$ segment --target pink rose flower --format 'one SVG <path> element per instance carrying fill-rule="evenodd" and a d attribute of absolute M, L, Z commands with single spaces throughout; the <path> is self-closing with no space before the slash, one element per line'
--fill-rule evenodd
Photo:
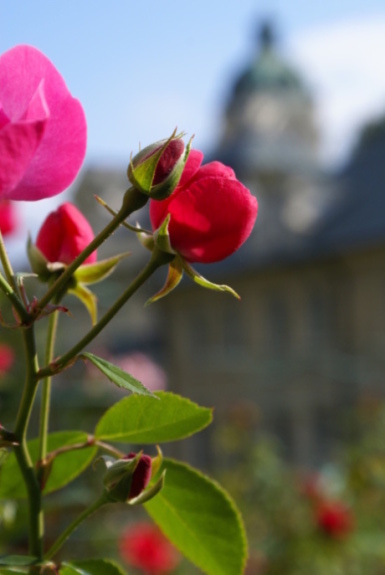
<path fill-rule="evenodd" d="M 0 198 L 33 201 L 53 196 L 61 192 L 69 186 L 77 175 L 84 158 L 86 147 L 86 122 L 84 113 L 80 102 L 71 96 L 62 77 L 47 57 L 34 47 L 21 45 L 11 49 L 0 56 Z"/>
<path fill-rule="evenodd" d="M 18 226 L 18 219 L 16 214 L 15 205 L 11 201 L 7 200 L 0 200 L 0 230 L 3 236 L 10 235 L 15 231 Z"/>
<path fill-rule="evenodd" d="M 94 238 L 94 233 L 89 223 L 77 207 L 70 203 L 65 203 L 56 210 L 48 215 L 39 232 L 36 241 L 36 245 L 49 262 L 58 262 L 66 264 L 70 264 Z M 98 257 L 96 251 L 85 259 L 84 263 L 94 263 Z"/>
<path fill-rule="evenodd" d="M 125 531 L 120 539 L 119 546 L 121 556 L 128 564 L 139 569 L 146 575 L 165 575 L 173 571 L 177 566 L 180 561 L 180 557 L 177 551 L 156 526 L 148 523 L 137 523 Z"/>
<path fill-rule="evenodd" d="M 250 235 L 257 216 L 258 204 L 256 199 L 245 186 L 237 180 L 233 170 L 218 162 L 212 162 L 202 166 L 203 154 L 196 150 L 191 150 L 179 184 L 171 195 L 163 201 L 150 200 L 150 217 L 153 230 L 157 229 L 170 213 L 169 233 L 172 248 L 183 256 L 187 261 L 207 263 L 219 261 L 227 257 L 237 250 Z"/>

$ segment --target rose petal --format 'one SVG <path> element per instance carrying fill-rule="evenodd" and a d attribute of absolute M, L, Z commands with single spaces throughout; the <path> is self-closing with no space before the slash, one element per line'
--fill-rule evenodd
<path fill-rule="evenodd" d="M 171 215 L 169 230 L 172 246 L 176 250 L 190 262 L 197 262 L 208 263 L 222 260 L 230 255 L 240 247 L 250 234 L 255 222 L 257 211 L 257 201 L 241 183 L 236 180 L 213 178 L 201 178 L 192 184 L 190 188 L 174 198 L 169 207 Z"/>
<path fill-rule="evenodd" d="M 26 169 L 23 177 L 7 178 L 19 182 L 12 191 L 7 191 L 7 197 L 19 200 L 36 200 L 55 195 L 68 187 L 75 177 L 83 161 L 86 147 L 86 125 L 84 113 L 80 103 L 71 96 L 62 77 L 50 61 L 38 50 L 30 46 L 17 46 L 0 56 L 0 100 L 4 114 L 11 123 L 17 123 L 22 119 L 29 118 L 29 114 L 36 113 L 35 109 L 28 109 L 43 79 L 45 101 L 50 114 L 43 136 L 29 164 L 25 160 Z"/>
<path fill-rule="evenodd" d="M 2 198 L 11 197 L 11 194 L 23 177 L 27 168 L 35 154 L 44 133 L 46 126 L 46 121 L 39 121 L 33 122 L 8 123 L 0 130 L 0 189 Z"/>

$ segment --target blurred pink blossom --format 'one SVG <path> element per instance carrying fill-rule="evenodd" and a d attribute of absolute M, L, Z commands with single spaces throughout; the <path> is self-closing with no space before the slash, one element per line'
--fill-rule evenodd
<path fill-rule="evenodd" d="M 110 361 L 137 379 L 151 391 L 165 390 L 167 386 L 167 378 L 164 370 L 147 355 L 140 352 L 134 352 L 130 354 L 120 356 L 116 356 Z"/>

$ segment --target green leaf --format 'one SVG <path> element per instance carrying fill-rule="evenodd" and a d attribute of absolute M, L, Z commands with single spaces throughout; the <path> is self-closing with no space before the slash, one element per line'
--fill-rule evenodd
<path fill-rule="evenodd" d="M 90 315 L 92 325 L 95 325 L 97 320 L 97 298 L 94 293 L 84 285 L 77 283 L 75 287 L 68 289 L 68 292 L 76 297 L 83 303 Z"/>
<path fill-rule="evenodd" d="M 212 421 L 212 409 L 201 407 L 187 399 L 168 392 L 156 392 L 155 395 L 161 400 L 155 402 L 151 397 L 133 395 L 122 400 L 109 409 L 101 418 L 96 428 L 95 434 L 97 439 L 133 443 L 159 443 L 182 439 L 191 435 L 206 427 Z"/>
<path fill-rule="evenodd" d="M 25 570 L 13 569 L 15 568 L 9 569 L 1 567 L 0 568 L 0 575 L 27 575 L 27 573 Z"/>
<path fill-rule="evenodd" d="M 68 563 L 64 563 L 60 571 L 60 575 L 125 575 L 125 573 L 118 564 L 111 560 L 99 559 L 92 559 L 90 560 L 85 560 Z"/>
<path fill-rule="evenodd" d="M 164 487 L 155 498 L 144 504 L 145 509 L 166 535 L 181 552 L 204 572 L 209 575 L 242 575 L 245 566 L 247 544 L 243 524 L 239 513 L 229 495 L 215 482 L 187 465 L 166 458 L 163 463 L 167 473 Z"/>
<path fill-rule="evenodd" d="M 65 563 L 63 563 L 59 571 L 59 575 L 86 575 L 86 573 L 79 568 L 75 568 L 75 567 L 69 564 Z"/>
<path fill-rule="evenodd" d="M 56 490 L 64 486 L 74 479 L 85 469 L 86 469 L 96 455 L 97 448 L 93 446 L 70 451 L 57 456 L 53 464 L 52 471 L 45 486 L 44 493 L 48 493 Z M 21 498 L 26 496 L 25 486 L 14 455 L 12 452 L 0 471 L 0 498 Z M 48 435 L 48 452 L 53 451 L 65 446 L 82 444 L 87 442 L 88 436 L 86 433 L 77 431 L 69 431 L 53 433 Z M 38 439 L 34 439 L 27 443 L 33 461 L 36 462 L 38 455 Z"/>
<path fill-rule="evenodd" d="M 83 352 L 79 357 L 84 357 L 93 363 L 111 382 L 116 384 L 119 387 L 138 394 L 150 396 L 156 399 L 156 396 L 150 391 L 139 381 L 129 374 L 111 363 L 97 356 L 88 352 Z"/>

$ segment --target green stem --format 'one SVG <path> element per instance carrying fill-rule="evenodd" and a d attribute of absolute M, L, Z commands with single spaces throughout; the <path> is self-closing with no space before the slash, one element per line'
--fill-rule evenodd
<path fill-rule="evenodd" d="M 144 206 L 149 198 L 134 188 L 130 188 L 125 194 L 123 204 L 121 208 L 114 218 L 108 224 L 64 271 L 37 304 L 34 311 L 34 317 L 38 316 L 55 296 L 64 292 L 66 285 L 74 273 L 87 257 L 93 253 L 123 222 L 131 213 Z"/>
<path fill-rule="evenodd" d="M 47 454 L 47 440 L 49 421 L 51 390 L 52 377 L 48 376 L 43 380 L 42 393 L 42 399 L 40 417 L 40 427 L 39 436 L 40 440 L 39 447 L 39 457 L 38 459 L 43 465 Z M 54 354 L 54 350 L 57 330 L 58 318 L 58 312 L 56 311 L 50 315 L 48 328 L 46 349 L 45 358 L 45 363 L 48 364 L 52 361 Z"/>
<path fill-rule="evenodd" d="M 14 273 L 7 253 L 4 242 L 2 234 L 0 230 L 0 260 L 2 264 L 4 271 L 6 277 L 9 283 L 13 288 L 14 291 L 18 291 L 14 277 Z"/>
<path fill-rule="evenodd" d="M 38 374 L 39 379 L 52 375 L 63 370 L 76 356 L 80 352 L 96 337 L 120 310 L 127 301 L 145 282 L 159 267 L 170 261 L 174 256 L 159 251 L 155 248 L 149 261 L 145 267 L 138 275 L 113 305 L 105 314 L 83 338 L 65 354 L 60 357 L 52 364 L 41 369 Z"/>
<path fill-rule="evenodd" d="M 125 457 L 126 453 L 119 450 L 113 446 L 104 442 L 97 440 L 96 440 L 94 444 L 107 453 L 121 460 L 124 456 Z"/>
<path fill-rule="evenodd" d="M 43 553 L 43 520 L 41 500 L 41 490 L 27 446 L 27 430 L 33 404 L 36 394 L 38 383 L 36 376 L 38 369 L 38 362 L 36 350 L 35 338 L 33 326 L 23 330 L 23 336 L 25 349 L 26 367 L 26 377 L 24 389 L 16 420 L 15 429 L 15 436 L 18 443 L 15 447 L 15 455 L 26 486 L 29 508 L 29 548 L 30 554 L 41 560 Z"/>
<path fill-rule="evenodd" d="M 97 510 L 102 506 L 110 501 L 104 492 L 99 498 L 79 515 L 67 528 L 59 537 L 51 547 L 46 554 L 44 558 L 46 560 L 51 559 L 62 546 L 68 538 L 79 525 L 89 516 Z"/>
<path fill-rule="evenodd" d="M 30 316 L 28 312 L 12 287 L 0 273 L 0 289 L 7 297 L 10 301 L 12 305 L 15 309 L 20 318 L 21 322 L 25 325 L 28 325 L 30 321 Z"/>

